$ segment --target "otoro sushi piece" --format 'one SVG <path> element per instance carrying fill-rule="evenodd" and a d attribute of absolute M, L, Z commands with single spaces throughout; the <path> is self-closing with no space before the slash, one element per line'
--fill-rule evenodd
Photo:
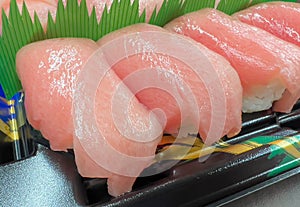
<path fill-rule="evenodd" d="M 124 86 L 112 70 L 105 71 L 103 66 L 105 60 L 99 62 L 98 56 L 92 56 L 98 48 L 95 42 L 87 39 L 69 38 L 67 39 L 54 39 L 33 43 L 22 48 L 17 55 L 17 70 L 22 83 L 25 94 L 25 106 L 28 120 L 33 127 L 41 131 L 44 137 L 50 140 L 52 150 L 65 150 L 74 146 L 75 157 L 78 170 L 82 176 L 108 178 L 108 187 L 110 195 L 117 196 L 130 191 L 135 180 L 142 170 L 152 163 L 157 145 L 162 135 L 162 126 L 153 113 L 140 104 L 133 94 Z M 96 85 L 94 93 L 90 93 L 97 73 L 102 71 L 106 72 Z M 92 57 L 96 58 L 96 64 L 92 64 Z M 86 84 L 85 90 L 80 90 L 84 84 Z M 82 76 L 87 78 L 83 80 Z"/>
<path fill-rule="evenodd" d="M 241 120 L 242 88 L 237 74 L 230 64 L 224 58 L 191 39 L 175 34 L 173 34 L 159 27 L 147 24 L 137 24 L 116 31 L 107 35 L 99 40 L 98 43 L 103 49 L 112 68 L 128 87 L 135 94 L 139 101 L 150 109 L 158 109 L 164 113 L 165 127 L 165 132 L 184 136 L 189 133 L 199 133 L 202 138 L 207 144 L 211 144 L 217 141 L 224 135 L 232 136 L 238 134 L 241 128 Z M 196 131 L 189 131 L 192 124 L 196 129 Z M 137 52 L 130 53 L 130 49 Z M 125 43 L 120 41 L 124 39 Z"/>
<path fill-rule="evenodd" d="M 34 22 L 34 13 L 36 12 L 37 15 L 45 31 L 46 29 L 48 19 L 48 15 L 49 11 L 50 13 L 54 18 L 55 16 L 57 3 L 56 5 L 56 0 L 16 0 L 20 13 L 22 13 L 22 7 L 24 3 L 25 3 L 31 17 Z M 0 11 L 1 14 L 3 9 L 5 13 L 8 17 L 9 16 L 10 4 L 10 0 L 4 0 L 0 1 L 1 13 Z M 2 13 L 0 16 L 0 34 L 2 34 Z"/>
<path fill-rule="evenodd" d="M 214 9 L 205 9 L 185 15 L 174 20 L 165 26 L 166 29 L 190 37 L 223 56 L 228 60 L 238 73 L 243 87 L 243 112 L 254 112 L 269 109 L 274 101 L 273 110 L 281 112 L 289 112 L 300 96 L 300 85 L 298 84 L 300 80 L 300 48 L 292 44 L 282 40 L 261 29 L 243 23 L 221 12 Z"/>
<path fill-rule="evenodd" d="M 241 21 L 250 25 L 256 26 L 269 32 L 274 35 L 287 41 L 295 44 L 300 46 L 300 3 L 283 2 L 277 1 L 279 2 L 272 2 L 255 5 L 232 15 L 237 18 Z"/>
<path fill-rule="evenodd" d="M 130 191 L 135 180 L 145 168 L 149 166 L 154 160 L 156 148 L 162 137 L 163 129 L 155 114 L 148 110 L 145 106 L 141 104 L 126 86 L 122 82 L 114 72 L 106 65 L 104 56 L 101 56 L 101 51 L 91 57 L 78 78 L 77 82 L 78 86 L 75 92 L 74 101 L 74 118 L 75 128 L 74 149 L 77 167 L 81 175 L 85 177 L 108 178 L 107 182 L 109 195 L 117 196 Z"/>
<path fill-rule="evenodd" d="M 71 39 L 54 39 L 42 41 L 30 44 L 24 47 L 17 53 L 16 62 L 17 71 L 25 93 L 25 106 L 28 120 L 35 129 L 40 130 L 44 137 L 50 141 L 51 148 L 54 150 L 61 150 L 65 151 L 73 146 L 73 130 L 74 130 L 71 113 L 74 86 L 78 74 L 87 60 L 98 48 L 95 42 L 85 39 L 69 38 Z"/>

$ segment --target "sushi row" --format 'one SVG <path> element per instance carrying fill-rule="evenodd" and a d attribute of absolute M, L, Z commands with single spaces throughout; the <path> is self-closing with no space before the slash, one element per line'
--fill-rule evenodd
<path fill-rule="evenodd" d="M 17 54 L 17 71 L 25 93 L 25 106 L 28 120 L 33 127 L 39 130 L 50 142 L 52 150 L 61 150 L 74 149 L 76 163 L 80 174 L 85 177 L 107 178 L 108 190 L 112 196 L 117 196 L 131 190 L 135 180 L 145 168 L 151 165 L 155 158 L 156 148 L 164 132 L 183 138 L 189 134 L 199 133 L 204 142 L 209 145 L 214 143 L 224 136 L 233 137 L 241 131 L 241 112 L 252 112 L 270 109 L 280 112 L 289 112 L 300 96 L 300 48 L 280 30 L 293 30 L 293 34 L 299 34 L 299 30 L 290 15 L 288 8 L 292 9 L 295 19 L 300 13 L 299 4 L 278 2 L 254 6 L 231 17 L 214 9 L 205 9 L 187 14 L 172 21 L 163 28 L 147 24 L 137 24 L 112 32 L 96 42 L 88 39 L 68 38 L 50 39 L 26 45 Z M 272 26 L 264 26 L 261 30 L 259 25 L 270 25 L 267 21 L 276 21 L 277 30 Z M 269 9 L 265 18 L 255 18 L 264 15 L 264 9 Z M 270 12 L 275 14 L 271 19 L 267 16 Z M 261 24 L 262 19 L 266 20 L 266 24 Z"/>
<path fill-rule="evenodd" d="M 274 101 L 273 111 L 289 112 L 294 104 L 298 99 L 300 94 L 299 87 L 299 47 L 286 41 L 295 42 L 294 36 L 299 35 L 299 30 L 295 14 L 299 15 L 300 7 L 298 3 L 288 3 L 274 2 L 253 7 L 239 13 L 229 16 L 215 10 L 205 9 L 179 17 L 164 27 L 171 31 L 188 36 L 226 58 L 236 70 L 240 77 L 243 88 L 243 112 L 254 112 L 269 109 Z M 264 21 L 262 28 L 268 31 L 262 30 L 257 27 L 253 27 L 238 21 L 240 19 L 247 23 L 255 25 L 260 24 Z M 276 35 L 288 41 L 282 40 L 267 32 L 275 29 Z M 260 18 L 259 15 L 268 14 L 266 18 Z M 293 13 L 289 12 L 291 9 L 299 11 Z M 253 15 L 253 12 L 259 11 Z M 274 26 L 270 22 L 274 22 Z M 299 36 L 297 42 L 299 43 Z"/>

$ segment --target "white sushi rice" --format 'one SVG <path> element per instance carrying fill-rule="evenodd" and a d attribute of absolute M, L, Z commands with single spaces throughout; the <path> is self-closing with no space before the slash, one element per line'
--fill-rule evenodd
<path fill-rule="evenodd" d="M 257 86 L 252 90 L 255 91 L 252 96 L 244 96 L 243 99 L 243 104 L 242 111 L 245 113 L 249 113 L 266 110 L 271 108 L 274 101 L 279 100 L 282 96 L 283 92 L 285 91 L 285 87 L 283 85 L 280 81 L 275 81 L 266 86 Z"/>

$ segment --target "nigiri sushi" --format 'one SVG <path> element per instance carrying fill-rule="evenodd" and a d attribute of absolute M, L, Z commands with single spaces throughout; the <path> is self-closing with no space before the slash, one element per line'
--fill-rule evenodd
<path fill-rule="evenodd" d="M 277 2 L 271 2 L 259 4 L 248 8 L 234 14 L 233 13 L 233 17 L 235 17 L 241 21 L 250 25 L 256 26 L 269 32 L 274 35 L 287 41 L 295 44 L 300 46 L 300 3 L 284 2 L 279 1 Z"/>
<path fill-rule="evenodd" d="M 112 70 L 107 72 L 100 84 L 96 84 L 96 92 L 90 94 L 93 77 L 100 71 L 106 69 L 101 67 L 105 62 L 105 60 L 99 62 L 98 56 L 91 56 L 97 51 L 98 47 L 92 40 L 75 38 L 50 39 L 30 44 L 21 49 L 17 55 L 17 71 L 23 86 L 25 94 L 25 106 L 28 120 L 33 127 L 41 131 L 44 137 L 50 140 L 52 150 L 65 150 L 74 146 L 75 158 L 78 170 L 82 176 L 108 178 L 108 190 L 111 195 L 117 196 L 131 190 L 133 184 L 136 178 L 145 167 L 152 163 L 157 145 L 162 135 L 162 127 L 155 115 L 141 104 L 114 73 Z M 83 91 L 77 91 L 77 85 L 87 84 Z M 91 58 L 96 57 L 96 64 L 92 65 Z M 85 110 L 77 110 L 77 106 L 83 106 Z M 100 134 L 91 137 L 98 129 Z M 95 98 L 95 105 L 89 105 Z M 90 78 L 85 82 L 85 74 Z M 94 114 L 90 111 L 95 108 Z"/>
<path fill-rule="evenodd" d="M 292 44 L 282 40 L 261 29 L 243 23 L 221 12 L 214 9 L 205 9 L 187 14 L 172 21 L 165 26 L 166 29 L 189 37 L 203 44 L 212 50 L 218 53 L 227 59 L 235 69 L 239 75 L 243 88 L 243 112 L 252 112 L 266 110 L 273 106 L 273 111 L 284 112 L 289 112 L 300 96 L 300 85 L 298 84 L 300 80 L 300 48 Z"/>
<path fill-rule="evenodd" d="M 85 177 L 107 178 L 108 192 L 113 196 L 117 196 L 130 191 L 135 180 L 143 170 L 153 162 L 156 148 L 162 137 L 163 129 L 160 123 L 154 114 L 141 104 L 126 86 L 109 67 L 105 65 L 105 57 L 101 55 L 101 51 L 91 57 L 80 74 L 77 80 L 78 87 L 75 92 L 73 110 L 75 128 L 74 147 L 75 158 L 77 167 L 80 174 Z"/>
<path fill-rule="evenodd" d="M 21 81 L 23 89 L 25 93 L 25 107 L 28 121 L 35 129 L 40 130 L 43 136 L 50 141 L 51 149 L 65 151 L 73 147 L 73 125 L 71 113 L 74 86 L 78 74 L 87 60 L 98 48 L 97 44 L 93 40 L 84 39 L 71 38 L 67 39 L 51 39 L 29 44 L 19 50 L 16 57 L 16 64 L 17 72 Z"/>
<path fill-rule="evenodd" d="M 22 7 L 24 3 L 25 3 L 31 17 L 33 21 L 35 11 L 42 25 L 44 30 L 46 30 L 48 18 L 48 14 L 50 11 L 50 13 L 54 18 L 56 14 L 56 9 L 57 5 L 56 0 L 16 0 L 20 13 L 22 13 Z M 10 4 L 10 0 L 4 0 L 0 2 L 1 11 L 0 14 L 4 9 L 5 14 L 9 17 Z M 0 16 L 0 34 L 2 34 L 2 15 L 1 13 Z"/>
<path fill-rule="evenodd" d="M 189 126 L 189 122 L 197 129 L 196 133 L 200 133 L 201 138 L 208 144 L 216 142 L 224 135 L 233 136 L 240 132 L 241 126 L 242 89 L 238 75 L 228 62 L 224 58 L 189 38 L 181 37 L 177 34 L 173 34 L 157 26 L 146 24 L 137 24 L 118 30 L 107 35 L 97 41 L 101 47 L 105 47 L 104 51 L 111 61 L 116 60 L 116 53 L 138 45 L 141 51 L 133 55 L 126 54 L 111 66 L 116 73 L 135 94 L 139 101 L 150 109 L 161 109 L 164 113 L 166 119 L 165 132 L 173 134 L 178 134 L 180 130 L 186 131 L 185 135 L 190 131 L 182 129 Z M 117 43 L 120 38 L 126 38 L 126 35 L 137 33 L 153 35 L 151 41 L 142 37 L 128 38 L 128 42 L 116 44 L 117 51 L 111 47 L 105 46 L 109 43 Z M 219 104 L 218 112 L 223 110 L 224 120 L 224 125 L 222 125 L 222 115 L 219 115 L 219 125 L 213 122 L 214 111 L 213 104 Z M 192 59 L 196 68 L 189 67 L 183 58 L 188 54 Z M 221 133 L 209 134 L 210 129 L 214 125 L 215 129 L 221 130 Z M 165 53 L 160 53 L 157 44 L 164 48 Z M 174 51 L 179 51 L 180 55 L 175 56 L 170 54 Z M 200 117 L 199 123 L 195 123 L 195 117 Z M 198 52 L 192 52 L 191 47 L 197 48 Z M 209 88 L 216 91 L 214 93 L 209 92 Z M 196 99 L 192 105 L 190 101 Z"/>

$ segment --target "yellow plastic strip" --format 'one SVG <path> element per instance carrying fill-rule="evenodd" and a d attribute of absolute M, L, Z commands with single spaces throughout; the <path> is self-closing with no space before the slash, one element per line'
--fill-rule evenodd
<path fill-rule="evenodd" d="M 222 152 L 231 154 L 235 154 L 236 155 L 244 153 L 252 150 L 256 148 L 256 147 L 251 146 L 251 145 L 246 144 L 242 143 L 244 144 L 238 144 L 232 145 L 226 148 L 217 148 L 216 147 L 215 152 Z"/>
<path fill-rule="evenodd" d="M 256 142 L 250 141 L 246 141 L 246 144 L 253 147 L 253 148 L 257 148 L 263 146 L 263 144 L 260 144 Z"/>
<path fill-rule="evenodd" d="M 19 140 L 19 138 L 18 127 L 16 118 L 12 118 L 8 123 L 10 128 L 10 132 L 12 135 L 12 137 L 11 137 L 13 141 L 15 141 Z M 11 117 L 16 117 L 12 115 L 15 115 L 15 113 L 14 100 L 10 100 L 9 102 L 8 100 L 8 105 L 10 106 L 10 110 L 9 108 L 10 114 L 13 116 Z"/>
<path fill-rule="evenodd" d="M 292 156 L 296 158 L 300 158 L 300 152 L 289 142 L 285 140 L 278 140 L 273 142 L 269 144 L 274 145 L 275 145 L 283 149 Z"/>
<path fill-rule="evenodd" d="M 7 135 L 8 136 L 13 139 L 13 134 L 11 133 L 9 125 L 7 125 L 4 121 L 0 119 L 0 131 Z"/>
<path fill-rule="evenodd" d="M 166 144 L 170 144 L 169 146 L 165 146 L 161 152 L 160 151 L 159 159 L 180 159 L 187 160 L 200 158 L 210 154 L 214 152 L 220 152 L 237 155 L 244 153 L 260 147 L 265 145 L 254 141 L 248 141 L 238 144 L 232 145 L 222 142 L 222 141 L 215 146 L 206 146 L 199 140 L 201 139 L 196 139 L 194 145 L 190 145 L 192 140 L 195 138 L 191 137 L 188 137 L 189 141 L 187 141 L 184 139 L 178 141 L 177 144 L 173 143 L 176 139 L 171 136 L 164 136 L 161 145 Z M 296 158 L 300 158 L 300 152 L 292 143 L 296 143 L 300 144 L 300 137 L 285 137 L 284 140 L 280 139 L 266 144 L 269 145 L 275 145 L 285 150 L 287 153 Z M 181 144 L 187 144 L 185 145 L 179 145 Z"/>

